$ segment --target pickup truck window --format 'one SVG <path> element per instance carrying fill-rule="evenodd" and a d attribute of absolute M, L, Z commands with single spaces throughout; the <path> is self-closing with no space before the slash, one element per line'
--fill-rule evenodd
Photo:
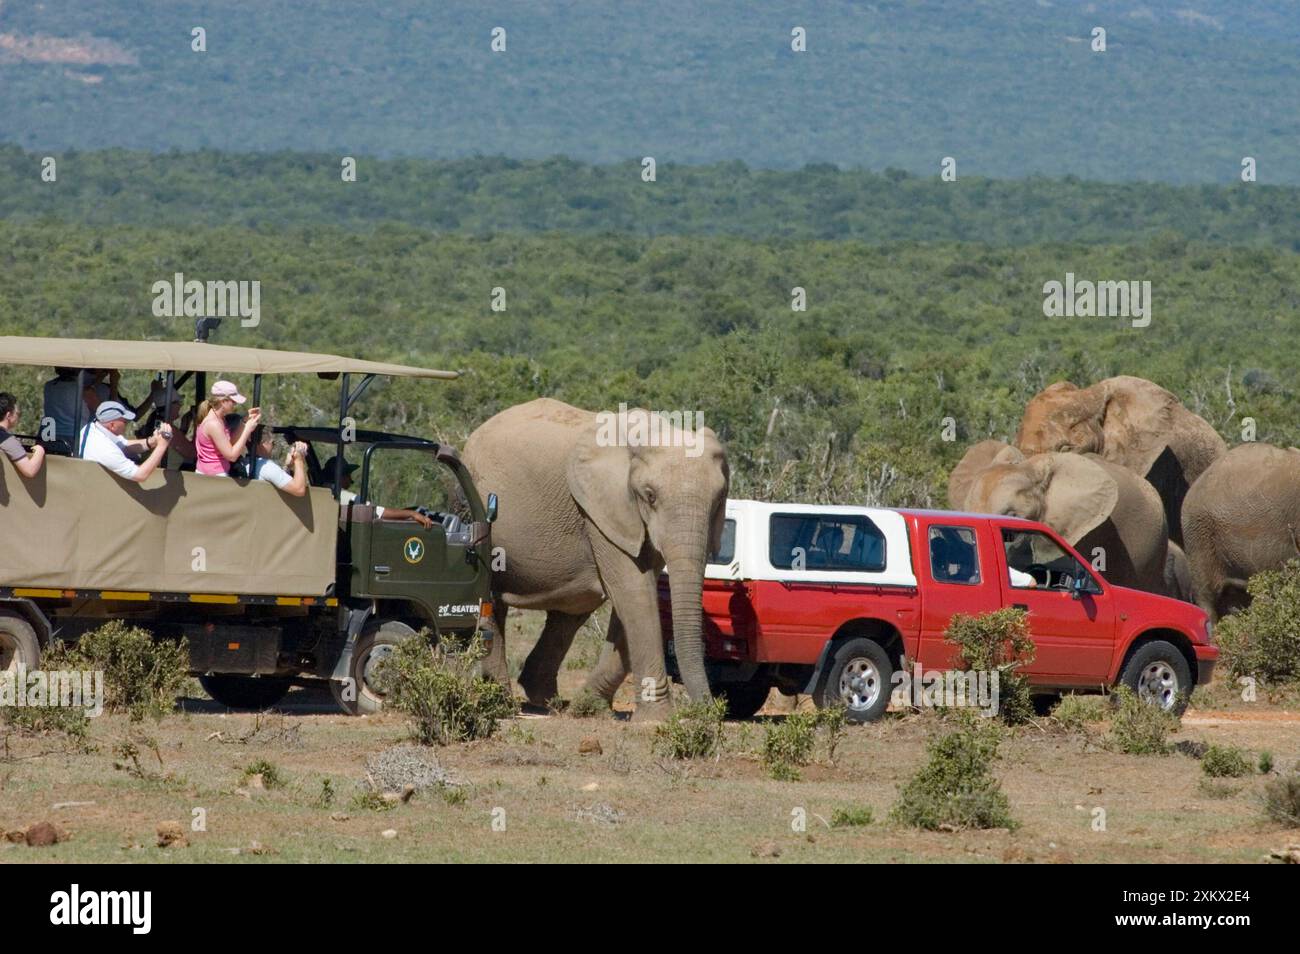
<path fill-rule="evenodd" d="M 723 565 L 730 564 L 734 558 L 736 525 L 736 519 L 725 519 L 719 549 L 714 553 L 709 554 L 707 560 L 708 564 Z"/>
<path fill-rule="evenodd" d="M 980 583 L 980 571 L 975 531 L 969 527 L 946 526 L 932 526 L 929 530 L 929 545 L 932 578 L 938 582 L 972 585 Z"/>
<path fill-rule="evenodd" d="M 883 532 L 868 517 L 860 515 L 814 514 L 772 514 L 769 525 L 769 561 L 776 569 L 839 570 L 859 572 L 882 572 L 885 567 L 885 541 Z"/>
<path fill-rule="evenodd" d="M 1065 551 L 1050 537 L 1038 531 L 1022 531 L 1003 529 L 1002 533 L 1009 571 L 1010 585 L 1014 588 L 1031 588 L 1069 590 L 1073 588 L 1075 579 L 1081 576 L 1085 579 L 1085 591 L 1095 593 L 1102 591 L 1079 560 Z"/>

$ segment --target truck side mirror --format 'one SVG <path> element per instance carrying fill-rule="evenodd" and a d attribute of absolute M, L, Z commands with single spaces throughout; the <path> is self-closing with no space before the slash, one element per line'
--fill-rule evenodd
<path fill-rule="evenodd" d="M 1072 599 L 1076 600 L 1080 600 L 1085 592 L 1089 592 L 1089 578 L 1084 574 L 1079 574 L 1072 579 Z"/>
<path fill-rule="evenodd" d="M 494 492 L 488 495 L 486 506 L 486 520 L 490 523 L 496 520 L 498 512 L 498 497 Z"/>

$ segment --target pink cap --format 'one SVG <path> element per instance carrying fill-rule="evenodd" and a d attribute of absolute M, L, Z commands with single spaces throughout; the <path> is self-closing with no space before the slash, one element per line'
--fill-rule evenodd
<path fill-rule="evenodd" d="M 238 392 L 236 385 L 229 381 L 219 380 L 212 385 L 210 392 L 211 396 L 217 398 L 230 398 L 237 404 L 245 404 L 246 398 Z"/>

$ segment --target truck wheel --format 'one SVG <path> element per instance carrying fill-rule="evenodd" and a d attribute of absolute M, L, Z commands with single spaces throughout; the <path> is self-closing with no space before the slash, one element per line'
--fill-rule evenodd
<path fill-rule="evenodd" d="M 726 701 L 726 717 L 735 720 L 746 720 L 752 718 L 764 705 L 770 693 L 771 685 L 766 679 L 755 679 L 748 682 L 731 682 L 718 684 L 714 689 L 714 694 L 720 696 Z"/>
<path fill-rule="evenodd" d="M 39 642 L 35 631 L 28 621 L 20 615 L 11 611 L 0 610 L 0 672 L 15 670 L 20 662 L 30 671 L 39 668 L 41 655 Z"/>
<path fill-rule="evenodd" d="M 381 662 L 389 656 L 397 645 L 416 634 L 410 626 L 394 619 L 377 624 L 370 624 L 362 631 L 355 645 L 349 671 L 350 684 L 331 680 L 331 691 L 338 705 L 349 715 L 366 715 L 378 713 L 383 708 L 383 693 L 377 685 L 378 668 Z"/>
<path fill-rule="evenodd" d="M 292 686 L 291 677 L 257 676 L 229 674 L 211 674 L 198 677 L 200 684 L 210 697 L 220 704 L 232 709 L 261 711 L 273 706 L 282 700 Z"/>
<path fill-rule="evenodd" d="M 1141 646 L 1128 661 L 1120 677 L 1120 683 L 1129 687 L 1142 701 L 1157 705 L 1180 716 L 1186 708 L 1193 686 L 1190 668 L 1181 651 L 1168 641 L 1156 640 Z"/>
<path fill-rule="evenodd" d="M 877 720 L 888 707 L 892 691 L 893 663 L 881 645 L 873 640 L 863 637 L 855 637 L 842 642 L 834 652 L 820 691 L 815 698 L 820 709 L 838 705 L 845 707 L 848 721 L 867 722 Z"/>

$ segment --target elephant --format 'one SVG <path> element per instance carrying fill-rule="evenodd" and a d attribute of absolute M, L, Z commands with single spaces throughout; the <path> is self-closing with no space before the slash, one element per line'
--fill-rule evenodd
<path fill-rule="evenodd" d="M 730 473 L 725 449 L 711 428 L 685 429 L 668 425 L 665 418 L 640 409 L 619 408 L 617 428 L 613 412 L 594 413 L 546 397 L 503 410 L 476 429 L 465 446 L 464 461 L 480 493 L 498 495 L 499 515 L 493 526 L 493 548 L 500 547 L 504 566 L 494 571 L 498 631 L 504 635 L 505 606 L 547 611 L 545 626 L 518 679 L 529 703 L 543 706 L 556 696 L 558 671 L 579 627 L 607 598 L 613 603 L 606 644 L 585 688 L 611 701 L 630 670 L 638 680 L 636 720 L 662 719 L 671 708 L 657 589 L 661 572 L 668 569 L 675 653 L 682 681 L 693 701 L 712 698 L 705 671 L 702 629 L 702 584 L 707 555 L 720 545 Z M 484 667 L 504 680 L 504 647 Z M 652 424 L 660 429 L 658 440 L 644 440 Z"/>
<path fill-rule="evenodd" d="M 1048 453 L 1025 456 L 1020 450 L 1001 441 L 986 440 L 971 447 L 949 477 L 949 503 L 954 509 L 1014 516 L 1046 523 L 1090 561 L 1099 547 L 1104 552 L 1106 580 L 1163 595 L 1170 595 L 1168 537 L 1163 508 L 1155 489 L 1139 476 L 1094 454 Z"/>
<path fill-rule="evenodd" d="M 1172 540 L 1181 545 L 1183 541 L 1181 510 L 1188 488 L 1216 460 L 1228 452 L 1225 442 L 1210 424 L 1184 406 L 1174 394 L 1148 380 L 1131 376 L 1116 376 L 1082 389 L 1065 380 L 1050 385 L 1027 403 L 1014 443 L 1026 455 L 1056 452 L 1095 453 L 1148 479 L 1160 495 Z"/>
<path fill-rule="evenodd" d="M 1261 443 L 1248 443 L 1237 446 L 1208 468 L 1191 488 L 1184 503 L 1184 527 L 1193 588 L 1199 605 L 1215 620 L 1248 604 L 1247 581 L 1255 573 L 1279 567 L 1300 554 L 1300 450 Z"/>

